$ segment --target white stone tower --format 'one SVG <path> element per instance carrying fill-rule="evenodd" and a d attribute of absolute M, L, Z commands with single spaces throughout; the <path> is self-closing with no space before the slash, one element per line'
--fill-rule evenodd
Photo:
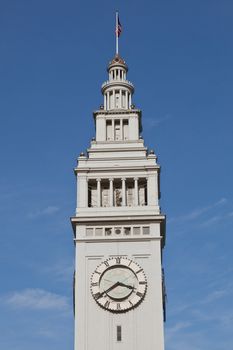
<path fill-rule="evenodd" d="M 74 285 L 75 317 L 75 350 L 164 350 L 164 342 L 163 327 L 165 303 L 162 267 L 162 252 L 165 242 L 165 216 L 160 212 L 159 199 L 160 195 L 159 182 L 160 167 L 156 161 L 156 156 L 153 151 L 148 152 L 140 133 L 142 129 L 141 118 L 141 111 L 135 107 L 131 100 L 134 90 L 133 84 L 127 80 L 127 64 L 117 54 L 108 66 L 109 79 L 102 86 L 102 93 L 104 97 L 104 104 L 94 114 L 96 136 L 86 154 L 81 153 L 75 171 L 77 178 L 77 204 L 76 215 L 71 219 L 75 236 L 76 262 Z"/>

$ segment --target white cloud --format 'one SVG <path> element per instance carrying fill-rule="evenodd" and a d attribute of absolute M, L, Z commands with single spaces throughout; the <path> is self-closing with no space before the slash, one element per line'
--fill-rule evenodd
<path fill-rule="evenodd" d="M 179 221 L 183 222 L 195 220 L 203 214 L 219 206 L 223 205 L 227 202 L 227 198 L 223 198 L 210 205 L 203 207 L 194 209 L 194 210 L 182 216 L 179 216 L 175 218 L 171 218 L 168 222 L 175 222 Z"/>
<path fill-rule="evenodd" d="M 60 209 L 56 206 L 49 206 L 43 209 L 41 209 L 31 213 L 29 213 L 28 217 L 32 219 L 42 216 L 48 216 L 53 214 L 59 211 Z"/>
<path fill-rule="evenodd" d="M 200 224 L 200 226 L 204 227 L 208 227 L 212 225 L 213 224 L 214 224 L 224 218 L 222 217 L 224 216 L 217 215 L 215 216 L 214 216 Z"/>
<path fill-rule="evenodd" d="M 168 114 L 165 115 L 159 118 L 144 118 L 145 127 L 146 126 L 152 128 L 157 126 L 162 123 L 172 118 L 172 115 Z"/>
<path fill-rule="evenodd" d="M 74 264 L 73 262 L 71 263 L 67 261 L 59 261 L 55 264 L 50 266 L 45 265 L 47 266 L 43 268 L 40 267 L 40 271 L 47 274 L 47 273 L 53 275 L 51 276 L 55 276 L 58 281 L 71 281 L 72 275 L 73 277 L 74 268 Z"/>
<path fill-rule="evenodd" d="M 178 333 L 183 330 L 191 326 L 191 323 L 189 322 L 177 322 L 176 324 L 172 325 L 172 326 L 167 328 L 166 333 L 166 340 L 168 340 L 173 337 Z"/>
<path fill-rule="evenodd" d="M 35 310 L 49 310 L 54 309 L 64 311 L 69 309 L 68 298 L 64 296 L 53 293 L 40 289 L 25 289 L 25 290 L 13 292 L 4 298 L 3 298 L 6 304 L 16 308 L 30 309 Z"/>
<path fill-rule="evenodd" d="M 204 303 L 210 303 L 218 299 L 220 299 L 227 295 L 228 293 L 229 292 L 225 289 L 223 290 L 216 290 L 209 294 L 203 302 Z"/>

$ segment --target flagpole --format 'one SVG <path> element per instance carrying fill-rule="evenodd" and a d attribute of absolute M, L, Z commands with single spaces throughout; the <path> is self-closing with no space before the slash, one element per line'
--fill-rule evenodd
<path fill-rule="evenodd" d="M 118 11 L 116 11 L 116 25 L 115 29 L 116 41 L 116 55 L 118 55 L 119 48 L 118 41 L 118 30 L 117 32 L 118 26 Z"/>

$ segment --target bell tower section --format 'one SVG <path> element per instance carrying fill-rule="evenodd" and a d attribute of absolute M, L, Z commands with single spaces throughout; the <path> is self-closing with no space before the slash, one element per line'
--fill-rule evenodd
<path fill-rule="evenodd" d="M 162 267 L 162 253 L 165 243 L 165 215 L 161 213 L 159 202 L 160 194 L 160 168 L 154 151 L 148 152 L 141 135 L 142 127 L 141 111 L 133 103 L 134 86 L 127 78 L 128 67 L 123 59 L 117 54 L 107 67 L 108 80 L 102 84 L 103 104 L 93 114 L 96 133 L 86 154 L 80 154 L 75 172 L 77 179 L 77 206 L 75 216 L 71 218 L 74 234 L 76 260 L 75 265 L 74 294 L 75 328 L 75 350 L 164 350 L 163 326 L 165 311 L 165 297 Z"/>

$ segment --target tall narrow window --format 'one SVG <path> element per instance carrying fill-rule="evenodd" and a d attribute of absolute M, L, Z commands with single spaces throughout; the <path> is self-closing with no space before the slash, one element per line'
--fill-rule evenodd
<path fill-rule="evenodd" d="M 127 206 L 133 206 L 134 202 L 134 189 L 133 182 L 127 182 L 126 187 L 126 201 Z"/>
<path fill-rule="evenodd" d="M 128 140 L 129 136 L 128 138 L 128 120 L 123 120 L 123 138 L 124 140 Z"/>
<path fill-rule="evenodd" d="M 147 205 L 147 181 L 143 179 L 139 181 L 139 205 L 142 206 Z"/>
<path fill-rule="evenodd" d="M 116 336 L 117 339 L 117 342 L 121 342 L 122 340 L 122 329 L 120 325 L 119 324 L 116 328 L 117 334 L 116 333 L 117 338 Z"/>
<path fill-rule="evenodd" d="M 115 123 L 115 140 L 120 140 L 120 135 L 121 137 L 120 133 L 121 135 L 120 130 L 120 120 L 116 120 Z"/>
<path fill-rule="evenodd" d="M 119 91 L 116 91 L 115 98 L 116 99 L 115 102 L 115 108 L 117 108 L 117 110 L 120 106 L 120 96 Z"/>
<path fill-rule="evenodd" d="M 97 205 L 97 186 L 96 182 L 89 181 L 88 186 L 88 207 L 96 207 Z"/>
<path fill-rule="evenodd" d="M 110 104 L 110 109 L 113 109 L 114 107 L 114 97 L 113 92 L 110 92 L 109 99 L 110 97 L 109 106 Z"/>
<path fill-rule="evenodd" d="M 116 182 L 115 184 L 114 182 L 114 206 L 118 206 L 116 207 L 122 206 L 122 191 L 121 184 L 120 182 Z"/>
<path fill-rule="evenodd" d="M 125 91 L 122 91 L 122 107 L 125 108 L 126 106 L 125 99 L 126 101 Z"/>
<path fill-rule="evenodd" d="M 102 206 L 104 207 L 108 207 L 109 205 L 109 184 L 107 183 L 103 183 L 101 190 L 101 198 Z"/>

